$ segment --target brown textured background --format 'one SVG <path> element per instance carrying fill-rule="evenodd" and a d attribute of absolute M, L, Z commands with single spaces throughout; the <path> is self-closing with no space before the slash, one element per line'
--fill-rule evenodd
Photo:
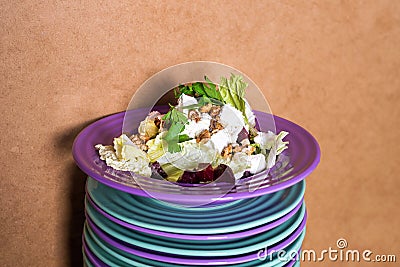
<path fill-rule="evenodd" d="M 191 60 L 212 60 L 230 65 L 244 72 L 261 87 L 269 100 L 274 113 L 300 124 L 314 134 L 323 150 L 319 168 L 307 180 L 306 196 L 309 218 L 304 248 L 320 250 L 334 247 L 338 237 L 346 237 L 350 249 L 370 249 L 377 253 L 396 254 L 400 262 L 399 165 L 400 81 L 400 1 L 192 1 L 153 1 L 129 3 L 125 1 L 33 1 L 1 1 L 1 67 L 1 118 L 0 241 L 0 266 L 80 266 L 80 235 L 83 219 L 82 208 L 84 176 L 74 165 L 71 154 L 71 145 L 78 132 L 92 121 L 104 115 L 124 110 L 136 88 L 151 75 L 168 66 Z M 319 266 L 343 266 L 344 263 L 325 263 Z M 366 266 L 361 262 L 353 266 Z"/>

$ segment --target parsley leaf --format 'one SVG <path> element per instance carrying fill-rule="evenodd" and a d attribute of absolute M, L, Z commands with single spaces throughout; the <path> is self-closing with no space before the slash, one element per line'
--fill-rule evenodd
<path fill-rule="evenodd" d="M 185 94 L 190 96 L 194 96 L 195 93 L 191 85 L 182 85 L 178 86 L 178 89 L 179 93 L 174 95 L 176 96 L 174 97 L 178 98 L 183 94 Z"/>
<path fill-rule="evenodd" d="M 166 114 L 163 116 L 163 120 L 165 120 L 165 124 L 169 127 L 168 131 L 164 137 L 162 138 L 167 141 L 168 147 L 168 151 L 172 153 L 181 151 L 181 149 L 179 145 L 180 139 L 179 135 L 184 129 L 186 123 L 187 123 L 188 119 L 185 114 L 172 107 L 170 111 Z"/>
<path fill-rule="evenodd" d="M 193 139 L 188 136 L 189 135 L 183 134 L 183 135 L 179 135 L 178 138 L 179 139 L 179 143 L 187 141 Z"/>
<path fill-rule="evenodd" d="M 213 83 L 205 76 L 205 78 L 206 82 L 196 82 L 192 84 L 188 85 L 182 85 L 178 86 L 177 90 L 175 90 L 175 97 L 178 98 L 183 94 L 196 97 L 206 97 L 220 101 L 223 101 L 223 98 L 216 85 Z"/>
<path fill-rule="evenodd" d="M 216 85 L 209 80 L 207 76 L 205 76 L 205 80 L 207 81 L 207 85 L 205 84 L 203 84 L 204 90 L 206 92 L 206 96 L 207 96 L 210 98 L 215 99 L 221 101 L 223 101 L 223 96 L 222 98 L 221 94 L 219 90 L 218 91 Z"/>
<path fill-rule="evenodd" d="M 198 97 L 206 95 L 206 93 L 203 87 L 203 84 L 199 82 L 195 82 L 197 83 L 192 84 L 192 88 L 195 93 L 195 96 Z"/>

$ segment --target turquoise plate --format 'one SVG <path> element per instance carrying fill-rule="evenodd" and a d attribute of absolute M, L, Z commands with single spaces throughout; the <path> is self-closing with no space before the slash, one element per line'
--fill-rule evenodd
<path fill-rule="evenodd" d="M 146 267 L 150 266 L 159 267 L 184 267 L 195 266 L 193 265 L 188 265 L 167 263 L 167 262 L 156 261 L 140 257 L 134 255 L 115 248 L 111 246 L 99 238 L 97 236 L 90 228 L 85 225 L 84 232 L 84 241 L 91 253 L 92 253 L 100 260 L 104 263 L 110 266 L 117 266 L 126 267 L 130 266 L 141 267 Z M 277 266 L 284 266 L 286 263 L 274 257 L 272 261 L 265 261 L 255 260 L 244 263 L 227 265 L 229 267 L 244 267 L 263 266 L 268 267 Z M 287 247 L 283 250 L 290 251 L 298 251 L 302 244 L 306 230 L 304 229 L 299 237 Z M 215 266 L 214 261 L 216 260 L 210 259 L 208 266 Z"/>
<path fill-rule="evenodd" d="M 83 261 L 84 267 L 94 267 L 92 263 L 91 263 L 87 257 L 84 248 L 82 251 Z"/>
<path fill-rule="evenodd" d="M 305 182 L 303 181 L 288 188 L 275 193 L 254 198 L 241 200 L 229 203 L 219 206 L 204 208 L 187 208 L 173 205 L 149 198 L 132 195 L 114 189 L 89 178 L 87 184 L 87 192 L 95 204 L 105 212 L 118 219 L 133 225 L 153 230 L 183 234 L 194 234 L 205 235 L 236 232 L 258 227 L 281 217 L 293 210 L 303 199 L 305 187 Z"/>
<path fill-rule="evenodd" d="M 305 213 L 305 208 L 304 203 L 301 209 L 285 222 L 278 226 L 268 231 L 249 237 L 233 239 L 209 240 L 193 240 L 179 239 L 153 235 L 144 233 L 126 228 L 109 220 L 96 211 L 86 199 L 86 211 L 89 222 L 94 224 L 94 230 L 98 231 L 100 230 L 110 236 L 133 246 L 143 249 L 157 251 L 162 251 L 166 253 L 182 256 L 198 256 L 199 252 L 203 257 L 230 256 L 249 253 L 262 249 L 263 247 L 272 245 L 284 239 L 297 229 L 304 219 Z"/>

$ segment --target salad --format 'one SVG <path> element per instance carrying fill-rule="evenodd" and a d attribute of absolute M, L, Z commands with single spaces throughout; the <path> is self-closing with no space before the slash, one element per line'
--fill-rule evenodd
<path fill-rule="evenodd" d="M 288 142 L 283 140 L 288 133 L 283 131 L 277 134 L 270 131 L 266 132 L 258 131 L 256 127 L 256 118 L 249 104 L 245 98 L 245 91 L 248 85 L 241 76 L 232 74 L 229 78 L 221 77 L 220 84 L 215 84 L 205 77 L 205 81 L 181 85 L 174 89 L 177 105 L 171 105 L 169 110 L 165 115 L 153 110 L 140 124 L 136 134 L 131 135 L 125 134 L 115 138 L 112 145 L 99 144 L 95 146 L 101 158 L 109 166 L 117 170 L 130 171 L 146 177 L 158 178 L 181 183 L 208 183 L 214 181 L 226 171 L 237 180 L 258 173 L 275 165 L 277 156 L 287 148 Z"/>

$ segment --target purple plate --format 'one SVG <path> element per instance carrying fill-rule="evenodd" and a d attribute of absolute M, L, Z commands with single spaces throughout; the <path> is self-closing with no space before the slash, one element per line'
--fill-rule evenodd
<path fill-rule="evenodd" d="M 87 174 L 98 181 L 116 189 L 133 194 L 148 197 L 150 192 L 152 197 L 169 202 L 179 202 L 195 205 L 209 201 L 219 203 L 259 196 L 287 188 L 302 180 L 312 172 L 318 164 L 320 159 L 320 150 L 318 144 L 311 134 L 301 127 L 280 117 L 274 116 L 277 132 L 284 130 L 290 133 L 285 139 L 289 141 L 289 148 L 278 157 L 277 163 L 269 172 L 265 171 L 241 180 L 235 185 L 223 183 L 216 183 L 206 186 L 181 186 L 177 192 L 175 184 L 167 181 L 144 177 L 127 172 L 114 170 L 106 165 L 104 161 L 100 160 L 98 153 L 94 147 L 97 144 L 112 144 L 113 138 L 120 136 L 125 112 L 121 112 L 101 119 L 86 127 L 75 139 L 73 147 L 73 155 L 77 165 Z M 137 114 L 138 121 L 144 118 L 149 109 L 145 108 L 131 111 Z M 271 116 L 261 112 L 254 111 L 260 125 L 264 124 L 263 117 Z M 257 184 L 257 190 L 253 191 L 250 188 Z M 159 107 L 160 112 L 166 108 Z M 228 191 L 228 193 L 220 194 Z"/>

